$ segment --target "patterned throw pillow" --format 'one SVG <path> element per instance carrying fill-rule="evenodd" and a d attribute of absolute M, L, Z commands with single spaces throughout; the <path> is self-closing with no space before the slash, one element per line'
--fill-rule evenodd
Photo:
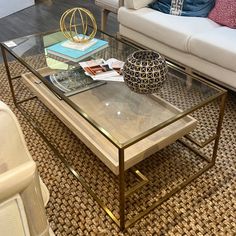
<path fill-rule="evenodd" d="M 149 4 L 150 9 L 151 8 L 160 11 L 164 13 L 175 15 L 188 16 L 203 17 L 207 17 L 209 13 L 214 6 L 215 4 L 215 0 L 156 0 Z"/>
<path fill-rule="evenodd" d="M 215 6 L 209 14 L 209 18 L 219 24 L 227 26 L 231 28 L 236 28 L 236 0 L 217 0 Z"/>

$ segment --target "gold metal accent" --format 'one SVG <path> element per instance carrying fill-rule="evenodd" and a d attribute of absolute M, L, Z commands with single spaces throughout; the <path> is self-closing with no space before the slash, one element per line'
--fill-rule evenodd
<path fill-rule="evenodd" d="M 140 219 L 146 215 L 152 210 L 156 208 L 156 207 L 160 205 L 176 193 L 178 192 L 202 174 L 209 169 L 214 166 L 214 163 L 210 162 L 212 163 L 209 163 L 196 173 L 191 176 L 186 180 L 180 184 L 178 185 L 164 196 L 155 202 L 149 207 L 145 210 L 135 216 L 131 219 L 127 221 L 126 220 L 125 228 L 127 228 L 133 225 L 136 221 Z"/>
<path fill-rule="evenodd" d="M 227 95 L 227 93 L 224 93 L 221 97 L 220 105 L 220 109 L 219 114 L 217 127 L 215 143 L 214 144 L 212 157 L 212 161 L 215 165 L 215 162 L 217 155 L 218 148 L 219 142 L 223 120 L 225 110 Z"/>
<path fill-rule="evenodd" d="M 211 162 L 211 159 L 206 155 L 199 150 L 195 147 L 185 141 L 181 139 L 177 141 L 179 142 L 183 145 L 185 146 L 197 155 L 201 157 L 201 158 L 209 163 Z"/>
<path fill-rule="evenodd" d="M 95 37 L 97 30 L 97 24 L 95 18 L 92 13 L 88 10 L 84 8 L 73 8 L 69 9 L 63 13 L 60 19 L 60 28 L 62 32 L 65 37 L 73 42 L 78 43 L 85 43 L 89 41 Z M 88 25 L 91 24 L 92 31 L 89 35 L 88 33 Z M 80 24 L 77 23 L 77 19 L 79 15 L 80 20 Z M 65 25 L 67 20 L 69 20 L 69 26 Z M 79 27 L 81 27 L 81 31 L 80 32 Z"/>
<path fill-rule="evenodd" d="M 124 167 L 125 169 L 124 160 L 124 148 L 119 148 L 118 152 L 119 156 L 119 199 L 120 203 L 119 207 L 120 221 L 120 229 L 123 231 L 125 228 L 125 172 Z"/>
<path fill-rule="evenodd" d="M 133 170 L 133 172 L 136 176 L 142 180 L 142 181 L 138 183 L 125 192 L 125 197 L 127 198 L 137 191 L 139 189 L 144 186 L 149 182 L 148 178 L 144 175 L 138 170 L 136 169 L 137 170 Z"/>
<path fill-rule="evenodd" d="M 192 137 L 190 134 L 186 134 L 188 135 L 185 135 L 185 137 L 198 146 L 202 148 L 209 144 L 210 143 L 215 140 L 216 136 L 216 134 L 213 134 L 213 135 L 208 138 L 210 139 L 208 139 L 203 142 L 201 142 Z"/>

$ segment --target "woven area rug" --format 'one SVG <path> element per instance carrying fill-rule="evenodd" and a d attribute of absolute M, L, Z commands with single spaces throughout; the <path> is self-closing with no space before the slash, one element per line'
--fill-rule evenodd
<path fill-rule="evenodd" d="M 0 100 L 9 105 L 18 118 L 21 125 L 30 151 L 37 164 L 40 175 L 50 191 L 50 200 L 46 209 L 49 222 L 56 235 L 178 235 L 236 235 L 236 114 L 236 93 L 229 93 L 216 165 L 163 204 L 152 211 L 146 216 L 131 227 L 124 233 L 120 232 L 116 224 L 111 220 L 48 146 L 20 112 L 13 104 L 4 66 L 0 64 Z M 85 180 L 107 205 L 118 218 L 118 195 L 117 178 L 111 172 L 85 145 L 40 102 L 36 99 L 26 103 L 24 107 L 39 124 L 43 131 L 51 141 L 54 146 L 58 148 L 73 168 L 79 172 Z M 138 167 L 148 178 L 157 180 L 127 201 L 128 219 L 147 207 L 177 184 L 181 182 L 193 172 L 203 165 L 201 159 L 180 144 L 176 142 L 140 163 Z M 215 124 L 214 118 L 216 110 L 214 106 L 211 106 L 201 112 L 194 114 L 201 124 L 197 131 L 203 137 L 209 135 L 209 127 Z M 15 80 L 14 85 L 16 89 L 18 98 L 24 98 L 31 95 L 20 80 Z M 16 74 L 22 73 L 22 68 L 13 61 L 10 68 Z M 127 174 L 128 185 L 134 184 L 136 180 L 132 173 Z M 206 147 L 203 152 L 210 153 L 210 147 Z"/>

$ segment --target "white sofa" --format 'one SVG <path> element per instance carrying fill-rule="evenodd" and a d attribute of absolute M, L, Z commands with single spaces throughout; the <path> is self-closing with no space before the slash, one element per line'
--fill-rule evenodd
<path fill-rule="evenodd" d="M 125 0 L 125 5 L 119 9 L 118 13 L 119 29 L 120 36 L 129 40 L 133 41 L 146 47 L 157 51 L 173 61 L 185 67 L 191 68 L 195 71 L 207 76 L 207 78 L 236 92 L 236 29 L 224 27 L 207 18 L 197 17 L 187 17 L 165 14 L 147 7 L 148 2 L 149 4 L 153 0 Z"/>

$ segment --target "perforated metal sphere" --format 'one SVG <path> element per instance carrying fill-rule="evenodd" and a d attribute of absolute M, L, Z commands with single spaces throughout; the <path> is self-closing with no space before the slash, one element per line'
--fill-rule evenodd
<path fill-rule="evenodd" d="M 124 80 L 128 87 L 135 92 L 148 94 L 149 93 L 153 93 L 157 92 L 167 78 L 167 74 L 168 70 L 165 58 L 158 53 L 150 50 L 141 50 L 135 52 L 128 56 L 123 68 Z"/>

